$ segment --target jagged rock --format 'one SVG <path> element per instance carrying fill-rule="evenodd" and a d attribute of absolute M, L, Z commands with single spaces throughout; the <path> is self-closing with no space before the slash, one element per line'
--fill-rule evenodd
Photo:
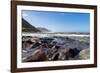
<path fill-rule="evenodd" d="M 80 52 L 75 58 L 75 59 L 84 60 L 91 58 L 90 57 L 90 49 L 88 48 L 86 49 L 84 49 L 81 51 Z"/>
<path fill-rule="evenodd" d="M 22 47 L 23 49 L 27 49 L 27 50 L 31 48 L 33 46 L 33 42 L 32 42 L 30 40 L 22 42 Z"/>
<path fill-rule="evenodd" d="M 59 53 L 55 53 L 52 57 L 52 58 L 50 59 L 54 61 L 59 59 Z"/>
<path fill-rule="evenodd" d="M 31 59 L 27 62 L 31 62 L 34 61 L 32 62 L 37 61 L 46 61 L 47 59 L 47 57 L 44 51 L 40 49 L 37 50 L 32 53 Z"/>

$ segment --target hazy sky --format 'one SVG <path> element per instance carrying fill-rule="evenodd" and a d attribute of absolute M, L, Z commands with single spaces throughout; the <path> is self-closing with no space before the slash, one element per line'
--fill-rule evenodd
<path fill-rule="evenodd" d="M 33 11 L 23 10 L 22 13 L 22 17 L 31 24 L 36 27 L 43 27 L 48 29 L 52 31 L 53 32 L 89 32 L 90 30 L 89 26 L 90 28 L 90 14 L 88 13 L 82 13 L 68 12 L 51 12 L 37 11 Z"/>

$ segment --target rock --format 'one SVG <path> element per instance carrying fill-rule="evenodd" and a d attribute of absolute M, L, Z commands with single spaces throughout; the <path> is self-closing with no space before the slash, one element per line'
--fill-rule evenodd
<path fill-rule="evenodd" d="M 27 49 L 27 50 L 31 48 L 33 46 L 33 42 L 32 42 L 30 40 L 22 42 L 22 47 L 23 49 Z"/>
<path fill-rule="evenodd" d="M 79 54 L 80 51 L 76 48 L 72 49 L 71 47 L 69 50 L 69 52 L 68 50 L 65 54 L 65 59 L 68 60 L 71 58 L 73 58 L 78 54 Z"/>
<path fill-rule="evenodd" d="M 32 46 L 31 48 L 35 48 L 41 45 L 41 43 L 37 42 L 35 42 Z"/>
<path fill-rule="evenodd" d="M 81 51 L 80 52 L 75 58 L 75 59 L 84 60 L 91 58 L 90 57 L 90 49 L 88 48 L 89 49 L 84 49 Z"/>
<path fill-rule="evenodd" d="M 53 59 L 50 59 L 54 61 L 59 60 L 59 53 L 55 53 L 52 58 Z"/>
<path fill-rule="evenodd" d="M 47 57 L 44 51 L 40 49 L 37 50 L 32 53 L 31 61 L 30 59 L 28 62 L 37 61 L 46 61 L 47 59 Z"/>

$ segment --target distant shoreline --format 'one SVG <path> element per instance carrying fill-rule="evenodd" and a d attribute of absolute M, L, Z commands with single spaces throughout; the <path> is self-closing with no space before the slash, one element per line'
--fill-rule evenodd
<path fill-rule="evenodd" d="M 80 35 L 78 34 L 90 35 L 90 33 L 86 32 L 35 32 L 37 33 L 31 32 L 22 32 L 23 34 L 27 33 L 26 34 L 28 33 L 33 34 L 31 33 L 36 34 L 77 34 Z"/>

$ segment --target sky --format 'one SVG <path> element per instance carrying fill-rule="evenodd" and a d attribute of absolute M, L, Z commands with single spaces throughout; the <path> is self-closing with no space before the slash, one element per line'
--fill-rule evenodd
<path fill-rule="evenodd" d="M 22 17 L 32 25 L 36 27 L 42 27 L 47 29 L 51 31 L 52 32 L 90 32 L 90 14 L 88 13 L 81 13 L 77 12 L 79 13 L 73 12 L 52 12 L 48 11 L 50 12 L 45 11 L 41 11 L 27 10 L 23 10 L 22 13 Z"/>

